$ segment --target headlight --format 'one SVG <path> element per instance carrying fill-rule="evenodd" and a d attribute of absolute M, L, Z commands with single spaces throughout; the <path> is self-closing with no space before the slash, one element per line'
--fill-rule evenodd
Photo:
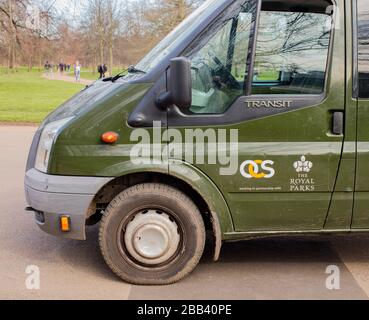
<path fill-rule="evenodd" d="M 53 145 L 54 140 L 60 128 L 70 121 L 74 117 L 69 117 L 64 119 L 55 121 L 48 124 L 44 127 L 39 141 L 35 162 L 35 168 L 40 171 L 46 173 L 48 168 L 49 161 L 51 149 Z"/>

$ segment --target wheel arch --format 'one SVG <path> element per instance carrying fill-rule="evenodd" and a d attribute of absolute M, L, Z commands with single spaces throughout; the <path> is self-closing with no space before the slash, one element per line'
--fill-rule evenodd
<path fill-rule="evenodd" d="M 109 183 L 102 187 L 95 197 L 93 206 L 98 208 L 102 204 L 110 202 L 116 195 L 125 189 L 137 184 L 148 182 L 155 182 L 170 185 L 177 188 L 191 198 L 198 207 L 204 220 L 207 230 L 211 230 L 214 237 L 214 261 L 218 260 L 223 238 L 225 233 L 234 232 L 234 226 L 228 206 L 222 194 L 216 185 L 205 175 L 201 171 L 189 164 L 179 161 L 171 161 L 170 170 L 168 173 L 168 166 L 157 166 L 159 167 L 150 166 L 144 167 L 140 164 L 139 168 L 134 168 L 131 163 L 128 171 L 124 171 L 115 174 L 116 178 L 112 179 Z M 124 164 L 122 167 L 127 168 Z"/>

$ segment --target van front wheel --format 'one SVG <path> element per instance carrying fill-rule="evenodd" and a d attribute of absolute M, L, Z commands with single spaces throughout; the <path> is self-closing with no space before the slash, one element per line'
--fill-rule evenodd
<path fill-rule="evenodd" d="M 128 188 L 113 199 L 104 213 L 101 222 L 99 237 L 100 248 L 105 261 L 115 274 L 125 281 L 135 284 L 169 284 L 180 280 L 192 271 L 198 263 L 203 253 L 205 242 L 205 227 L 200 213 L 197 207 L 185 194 L 170 186 L 154 183 L 145 183 Z"/>

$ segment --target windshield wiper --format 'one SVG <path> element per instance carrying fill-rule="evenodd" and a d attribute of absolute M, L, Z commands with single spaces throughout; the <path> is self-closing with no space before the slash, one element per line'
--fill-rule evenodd
<path fill-rule="evenodd" d="M 127 71 L 129 73 L 139 73 L 146 74 L 146 72 L 142 70 L 138 69 L 134 66 L 130 66 L 125 70 L 124 70 L 116 75 L 115 76 L 103 79 L 104 83 L 105 82 L 109 81 L 114 82 L 120 78 L 126 75 Z"/>
<path fill-rule="evenodd" d="M 138 69 L 134 66 L 132 65 L 133 66 L 129 66 L 127 70 L 129 73 L 139 73 L 146 74 L 146 72 L 142 70 Z"/>
<path fill-rule="evenodd" d="M 142 70 L 137 69 L 135 66 L 131 66 L 116 75 L 111 77 L 105 78 L 102 80 L 105 82 L 109 81 L 114 82 L 120 78 L 126 75 L 127 71 L 129 73 L 139 73 L 146 74 L 146 72 Z"/>
<path fill-rule="evenodd" d="M 105 79 L 105 81 L 110 81 L 114 82 L 120 78 L 126 75 L 127 71 L 128 70 L 125 70 L 112 77 Z"/>

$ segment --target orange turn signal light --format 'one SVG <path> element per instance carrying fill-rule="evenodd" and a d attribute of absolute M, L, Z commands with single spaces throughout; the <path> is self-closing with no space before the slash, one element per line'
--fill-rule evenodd
<path fill-rule="evenodd" d="M 61 216 L 60 217 L 60 225 L 61 229 L 63 232 L 67 232 L 70 231 L 70 217 L 65 215 Z"/>
<path fill-rule="evenodd" d="M 106 133 L 102 134 L 101 139 L 104 143 L 110 144 L 114 143 L 118 140 L 119 136 L 119 134 L 111 131 L 112 132 L 104 132 Z"/>

